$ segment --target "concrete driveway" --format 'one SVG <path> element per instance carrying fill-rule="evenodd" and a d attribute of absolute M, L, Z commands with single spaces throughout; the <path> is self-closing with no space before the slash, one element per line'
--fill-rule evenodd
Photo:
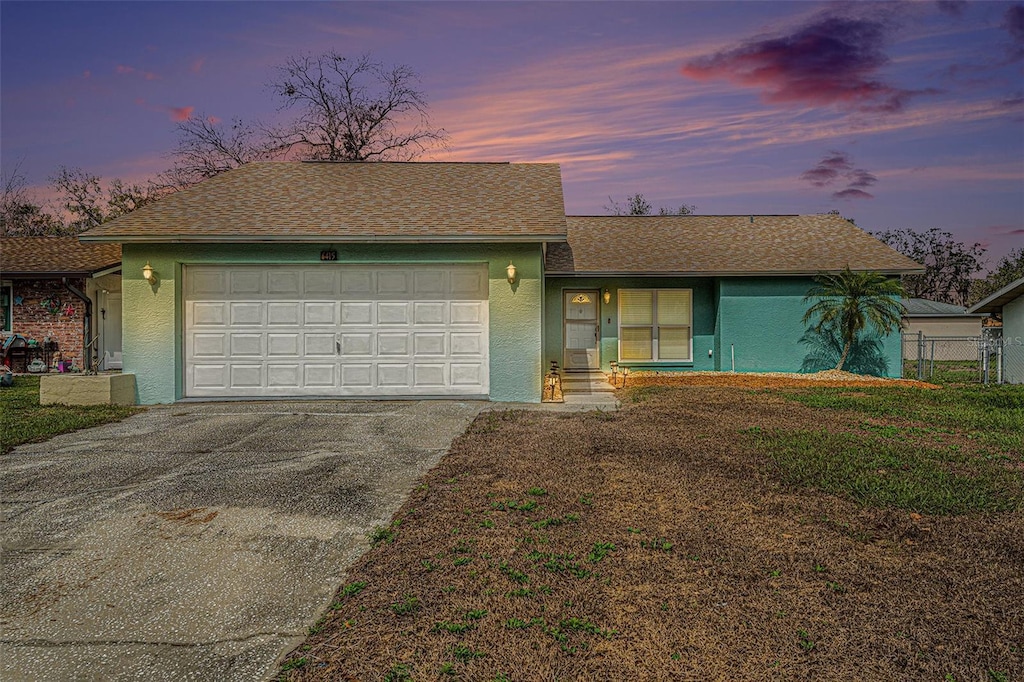
<path fill-rule="evenodd" d="M 419 476 L 433 466 L 486 403 L 449 401 L 196 403 L 152 408 L 123 422 L 58 437 L 45 443 L 20 447 L 1 461 L 0 489 L 3 512 L 0 612 L 0 680 L 258 680 L 274 672 L 276 658 L 299 642 L 343 581 L 345 569 L 368 548 L 367 531 L 390 520 Z"/>

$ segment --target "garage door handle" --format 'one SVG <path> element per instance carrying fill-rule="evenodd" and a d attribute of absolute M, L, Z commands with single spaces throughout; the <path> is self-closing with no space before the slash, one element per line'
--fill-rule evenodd
<path fill-rule="evenodd" d="M 341 350 L 341 346 L 340 341 L 336 340 L 336 355 L 340 355 Z"/>

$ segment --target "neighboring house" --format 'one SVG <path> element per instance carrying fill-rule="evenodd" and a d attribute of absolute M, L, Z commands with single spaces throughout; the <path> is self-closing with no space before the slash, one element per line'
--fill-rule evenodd
<path fill-rule="evenodd" d="M 120 328 L 121 310 L 121 247 L 117 244 L 81 243 L 77 237 L 0 237 L 0 337 L 5 339 L 14 334 L 42 343 L 48 338 L 57 343 L 57 350 L 65 360 L 85 369 L 91 356 L 84 351 L 87 344 L 96 344 L 101 364 L 106 360 L 107 369 L 119 366 L 121 354 Z"/>
<path fill-rule="evenodd" d="M 919 298 L 909 298 L 902 301 L 906 309 L 903 319 L 903 334 L 916 337 L 919 333 L 925 337 L 950 339 L 949 341 L 936 343 L 934 360 L 966 360 L 964 353 L 965 345 L 961 340 L 968 339 L 980 340 L 982 333 L 982 321 L 988 316 L 983 313 L 968 313 L 965 307 Z M 911 338 L 904 345 L 904 359 L 917 360 L 918 348 Z"/>
<path fill-rule="evenodd" d="M 122 243 L 124 270 L 124 369 L 136 373 L 140 403 L 162 403 L 184 398 L 299 396 L 456 396 L 504 401 L 540 401 L 543 374 L 552 359 L 569 369 L 608 368 L 611 361 L 635 368 L 674 370 L 729 370 L 775 370 L 799 371 L 806 351 L 800 344 L 804 298 L 817 271 L 850 268 L 898 275 L 923 269 L 838 216 L 565 217 L 559 166 L 549 163 L 253 163 L 220 175 L 82 234 L 82 241 Z M 889 376 L 901 374 L 898 333 L 883 341 Z M 142 276 L 148 264 L 152 283 Z"/>
<path fill-rule="evenodd" d="M 1008 383 L 1024 383 L 1024 278 L 1021 278 L 992 294 L 968 309 L 969 313 L 987 313 L 1000 316 L 1002 321 L 1003 380 Z"/>

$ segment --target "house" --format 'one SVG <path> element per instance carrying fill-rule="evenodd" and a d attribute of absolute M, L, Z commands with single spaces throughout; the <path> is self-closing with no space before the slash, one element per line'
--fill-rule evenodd
<path fill-rule="evenodd" d="M 799 370 L 806 351 L 801 347 L 803 300 L 815 272 L 852 267 L 897 275 L 922 268 L 838 216 L 565 217 L 559 166 L 555 164 L 463 163 L 299 163 L 253 163 L 223 174 L 82 234 L 83 242 L 123 244 L 124 368 L 136 374 L 140 403 L 164 403 L 186 398 L 301 396 L 439 396 L 489 398 L 494 401 L 540 401 L 542 375 L 552 359 L 569 369 L 608 368 L 610 363 L 657 370 Z M 885 363 L 891 376 L 900 374 L 899 336 L 883 340 Z"/>
<path fill-rule="evenodd" d="M 968 313 L 987 313 L 1000 316 L 1002 320 L 1002 380 L 1008 383 L 1024 383 L 1024 277 L 1013 282 L 982 300 L 968 309 Z"/>
<path fill-rule="evenodd" d="M 982 323 L 987 314 L 981 313 L 968 313 L 965 307 L 919 298 L 906 298 L 902 300 L 906 310 L 903 319 L 903 333 L 908 338 L 904 346 L 903 359 L 917 360 L 918 354 L 918 346 L 912 337 L 920 335 L 924 337 L 947 339 L 947 343 L 939 342 L 934 347 L 934 360 L 964 360 L 964 340 L 969 339 L 980 340 L 982 333 Z"/>
<path fill-rule="evenodd" d="M 41 351 L 37 354 L 50 365 L 56 353 L 77 367 L 88 368 L 94 354 L 85 352 L 85 347 L 96 347 L 101 368 L 119 367 L 121 354 L 121 247 L 115 243 L 83 243 L 73 236 L 46 236 L 42 237 L 0 237 L 0 335 L 4 340 L 19 334 Z M 44 357 L 42 352 L 47 339 L 51 342 Z"/>

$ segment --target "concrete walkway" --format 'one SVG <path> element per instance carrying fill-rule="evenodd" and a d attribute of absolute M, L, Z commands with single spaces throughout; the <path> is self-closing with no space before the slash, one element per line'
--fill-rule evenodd
<path fill-rule="evenodd" d="M 486 403 L 448 401 L 197 403 L 152 408 L 125 421 L 59 437 L 42 444 L 23 446 L 4 458 L 0 472 L 3 568 L 0 604 L 0 680 L 258 680 L 274 673 L 278 657 L 300 641 L 343 581 L 345 569 L 367 549 L 366 532 L 390 519 L 420 475 L 430 469 Z"/>

